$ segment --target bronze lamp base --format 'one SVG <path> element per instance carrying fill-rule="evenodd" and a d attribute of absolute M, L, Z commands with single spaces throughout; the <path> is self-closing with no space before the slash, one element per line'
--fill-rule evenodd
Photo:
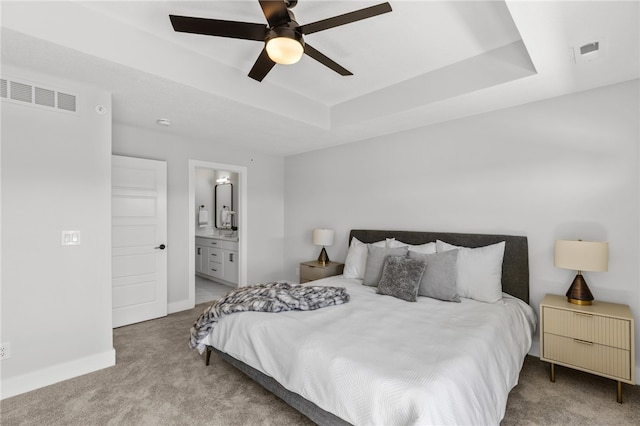
<path fill-rule="evenodd" d="M 325 247 L 323 247 L 317 260 L 318 262 L 324 266 L 326 266 L 326 264 L 330 262 L 328 255 L 325 249 Z"/>
<path fill-rule="evenodd" d="M 568 302 L 575 304 L 582 305 L 591 305 L 594 298 L 588 287 L 586 282 L 583 277 L 580 270 L 578 272 L 566 294 Z"/>

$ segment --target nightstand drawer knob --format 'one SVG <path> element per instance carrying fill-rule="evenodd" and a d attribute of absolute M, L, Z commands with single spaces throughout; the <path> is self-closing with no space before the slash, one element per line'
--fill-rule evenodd
<path fill-rule="evenodd" d="M 573 338 L 574 342 L 583 344 L 588 345 L 593 345 L 593 342 L 591 342 L 583 340 L 578 339 L 574 339 Z"/>

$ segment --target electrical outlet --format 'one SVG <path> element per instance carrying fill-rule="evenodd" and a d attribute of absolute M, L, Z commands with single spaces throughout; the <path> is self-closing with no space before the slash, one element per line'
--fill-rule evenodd
<path fill-rule="evenodd" d="M 0 360 L 4 360 L 10 358 L 11 356 L 10 344 L 9 342 L 5 342 L 1 344 L 0 349 Z"/>

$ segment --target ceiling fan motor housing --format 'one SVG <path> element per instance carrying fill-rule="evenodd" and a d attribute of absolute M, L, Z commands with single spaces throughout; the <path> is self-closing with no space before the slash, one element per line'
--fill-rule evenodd
<path fill-rule="evenodd" d="M 275 38 L 282 37 L 293 39 L 297 41 L 304 47 L 304 42 L 302 34 L 295 29 L 299 26 L 294 20 L 284 25 L 274 27 L 269 30 L 267 34 L 265 39 L 265 43 L 268 43 L 271 39 Z"/>

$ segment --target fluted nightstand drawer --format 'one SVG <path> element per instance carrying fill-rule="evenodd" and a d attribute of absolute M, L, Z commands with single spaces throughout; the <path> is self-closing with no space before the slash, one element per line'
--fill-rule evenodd
<path fill-rule="evenodd" d="M 617 379 L 624 380 L 631 380 L 631 367 L 630 351 L 580 340 L 547 333 L 544 333 L 544 350 L 543 357 L 547 360 L 607 376 Z"/>
<path fill-rule="evenodd" d="M 323 268 L 319 267 L 305 265 L 303 264 L 300 268 L 300 278 L 308 280 L 315 280 L 319 279 L 324 278 L 325 272 Z"/>
<path fill-rule="evenodd" d="M 607 317 L 587 312 L 577 312 L 563 309 L 559 309 L 545 306 L 543 309 L 543 315 L 545 319 L 545 332 L 552 334 L 627 350 L 630 350 L 630 333 L 631 323 L 629 320 Z"/>
<path fill-rule="evenodd" d="M 343 273 L 344 264 L 337 262 L 328 262 L 327 264 L 323 265 L 315 261 L 311 261 L 309 262 L 304 262 L 300 264 L 300 283 L 303 283 L 341 274 Z"/>

